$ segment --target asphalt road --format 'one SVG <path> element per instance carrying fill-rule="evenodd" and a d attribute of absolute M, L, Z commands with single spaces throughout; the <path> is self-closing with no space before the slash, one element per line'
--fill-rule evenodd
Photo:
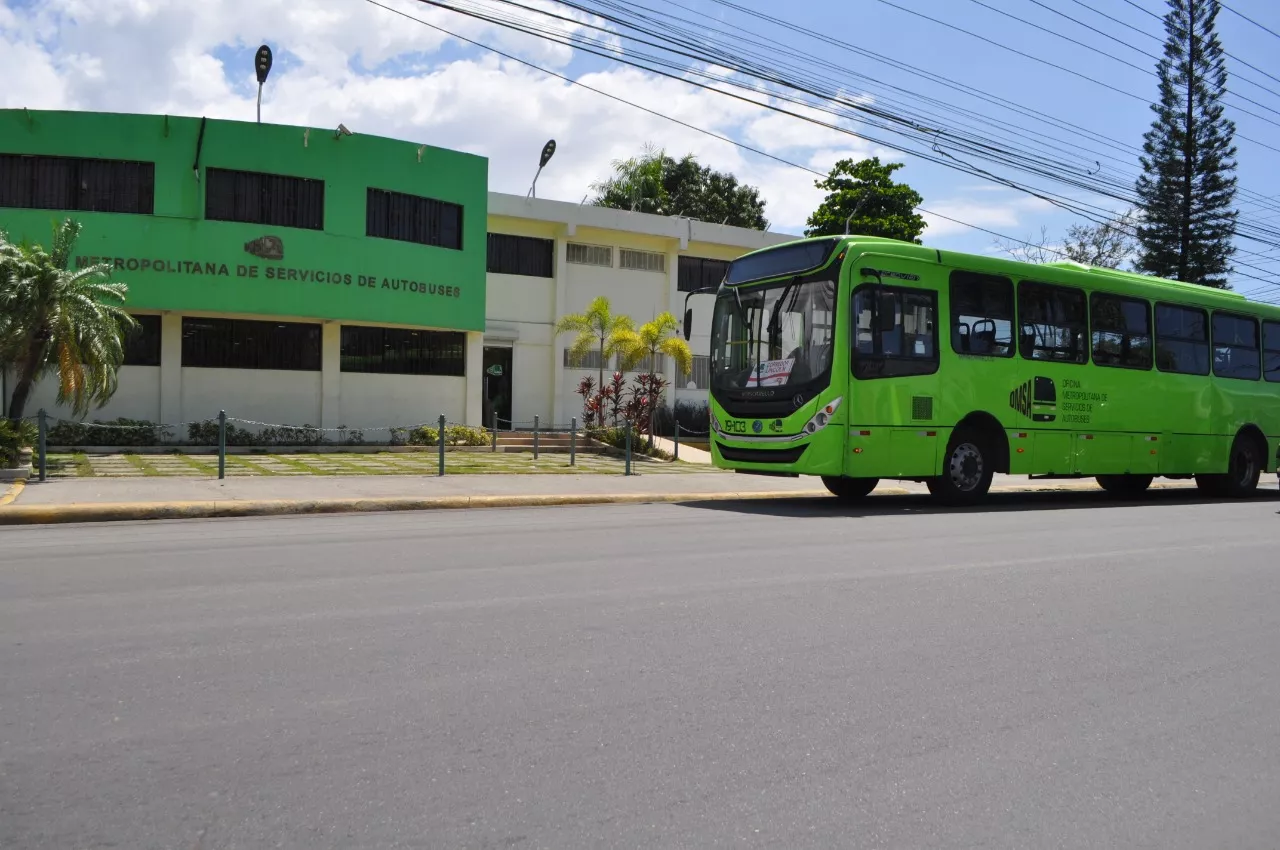
<path fill-rule="evenodd" d="M 603 507 L 0 529 L 0 846 L 20 848 L 638 847 L 917 848 L 1275 848 L 1280 842 L 1280 501 L 1275 494 L 1244 504 L 1198 503 L 1185 493 L 1161 493 L 1143 506 L 1048 494 L 1000 498 L 992 510 L 949 514 L 911 497 L 880 497 L 870 509 L 839 511 L 826 500 L 694 506 Z"/>

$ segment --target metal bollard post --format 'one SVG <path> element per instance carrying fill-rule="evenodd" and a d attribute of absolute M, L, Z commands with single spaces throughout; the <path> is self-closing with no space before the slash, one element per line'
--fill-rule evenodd
<path fill-rule="evenodd" d="M 226 417 L 225 410 L 221 410 L 218 416 L 218 479 L 225 479 L 226 434 Z"/>
<path fill-rule="evenodd" d="M 495 414 L 492 424 L 491 437 L 491 452 L 496 452 L 497 440 L 497 425 L 498 419 Z"/>
<path fill-rule="evenodd" d="M 674 448 L 673 455 L 673 460 L 678 461 L 679 457 L 679 439 L 681 427 L 680 423 L 676 420 L 673 435 L 673 444 Z"/>
<path fill-rule="evenodd" d="M 576 454 L 577 420 L 575 416 L 571 420 L 570 447 L 570 466 L 576 466 Z"/>
<path fill-rule="evenodd" d="M 438 450 L 439 454 L 439 476 L 445 476 L 445 456 L 446 434 L 446 418 L 443 414 L 439 416 Z"/>
<path fill-rule="evenodd" d="M 38 461 L 39 481 L 44 482 L 47 477 L 47 453 L 46 449 L 47 439 L 47 412 L 43 409 L 38 410 Z"/>
<path fill-rule="evenodd" d="M 626 420 L 626 435 L 625 439 L 626 443 L 625 454 L 625 475 L 629 477 L 632 473 L 632 424 L 630 420 Z"/>
<path fill-rule="evenodd" d="M 539 458 L 539 433 L 540 417 L 536 413 L 534 417 L 533 434 L 533 457 L 535 461 Z"/>

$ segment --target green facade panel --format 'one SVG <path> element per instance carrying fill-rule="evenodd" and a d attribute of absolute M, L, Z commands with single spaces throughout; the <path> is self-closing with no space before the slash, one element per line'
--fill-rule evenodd
<path fill-rule="evenodd" d="M 0 110 L 0 154 L 25 154 L 154 162 L 155 166 L 154 215 L 145 215 L 0 207 L 0 226 L 12 239 L 48 243 L 53 222 L 70 215 L 84 224 L 75 252 L 77 263 L 108 262 L 114 267 L 114 278 L 129 285 L 128 307 L 139 309 L 256 314 L 479 331 L 484 329 L 487 210 L 487 159 L 473 155 L 374 136 L 337 134 L 336 130 L 166 116 L 16 110 Z M 324 230 L 205 220 L 206 167 L 292 176 L 324 181 Z M 366 236 L 366 200 L 369 187 L 462 205 L 462 250 Z"/>

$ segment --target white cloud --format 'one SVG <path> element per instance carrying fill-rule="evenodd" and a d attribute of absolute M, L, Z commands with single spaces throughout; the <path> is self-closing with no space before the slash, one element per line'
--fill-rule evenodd
<path fill-rule="evenodd" d="M 610 172 L 610 162 L 634 155 L 649 141 L 676 155 L 688 153 L 761 189 L 773 228 L 797 234 L 822 197 L 811 175 L 510 61 L 454 43 L 448 62 L 438 58 L 447 36 L 359 0 L 44 0 L 29 7 L 0 7 L 0 77 L 9 82 L 0 92 L 0 106 L 182 114 L 252 120 L 256 87 L 248 55 L 264 40 L 276 51 L 276 65 L 264 94 L 263 120 L 328 128 L 341 123 L 354 130 L 473 152 L 489 157 L 491 189 L 524 193 L 545 139 L 557 138 L 558 154 L 539 180 L 539 195 L 577 201 Z M 857 138 L 670 79 L 612 65 L 579 77 L 580 82 L 825 173 L 837 159 L 876 156 L 897 161 L 903 158 Z M 378 1 L 551 68 L 563 69 L 572 57 L 566 48 L 406 0 Z M 930 207 L 976 223 L 1017 224 L 1016 202 L 988 206 L 945 200 Z M 928 234 L 945 234 L 952 225 L 938 220 Z M 832 117 L 817 110 L 798 110 L 826 122 Z"/>

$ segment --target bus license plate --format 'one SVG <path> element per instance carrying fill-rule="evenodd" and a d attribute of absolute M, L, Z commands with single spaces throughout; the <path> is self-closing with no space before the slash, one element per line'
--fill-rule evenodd
<path fill-rule="evenodd" d="M 730 419 L 725 421 L 725 432 L 733 434 L 748 434 L 748 423 L 744 420 L 736 420 Z"/>

